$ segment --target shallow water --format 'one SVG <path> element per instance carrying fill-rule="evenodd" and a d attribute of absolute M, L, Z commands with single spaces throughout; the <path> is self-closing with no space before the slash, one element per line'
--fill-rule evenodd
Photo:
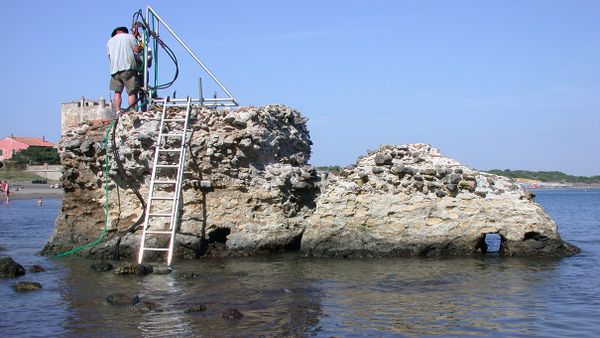
<path fill-rule="evenodd" d="M 600 190 L 536 191 L 536 199 L 557 222 L 563 238 L 582 248 L 582 255 L 563 259 L 504 258 L 493 255 L 466 258 L 324 259 L 301 258 L 294 254 L 255 258 L 176 261 L 173 274 L 126 277 L 90 271 L 90 261 L 75 258 L 59 259 L 37 256 L 52 230 L 60 205 L 60 200 L 47 200 L 41 208 L 32 200 L 13 201 L 10 205 L 0 205 L 0 244 L 8 249 L 0 254 L 8 255 L 27 268 L 34 264 L 44 265 L 48 271 L 0 281 L 0 336 L 256 336 L 261 335 L 274 336 L 509 336 L 578 337 L 600 335 L 600 234 Z M 130 306 L 120 307 L 105 303 L 106 296 L 116 292 L 138 294 L 142 299 L 160 304 L 159 310 L 143 313 Z M 22 294 L 15 293 L 10 285 L 22 279 L 43 283 L 43 290 Z M 236 308 L 245 315 L 240 320 L 225 320 L 220 314 L 229 308 Z M 184 313 L 192 304 L 205 304 L 208 310 L 198 313 Z M 184 272 L 195 272 L 199 277 L 187 281 L 179 280 L 178 275 Z"/>

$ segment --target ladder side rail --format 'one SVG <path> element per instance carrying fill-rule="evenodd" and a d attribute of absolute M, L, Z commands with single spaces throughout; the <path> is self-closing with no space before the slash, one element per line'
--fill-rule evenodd
<path fill-rule="evenodd" d="M 145 219 L 143 224 L 142 235 L 138 257 L 138 263 L 142 264 L 143 259 L 143 255 L 145 248 L 145 242 L 147 229 L 149 226 L 150 214 L 154 189 L 154 184 L 156 173 L 156 165 L 158 162 L 161 145 L 161 136 L 164 123 L 164 118 L 166 114 L 167 103 L 169 98 L 165 96 L 163 104 L 163 111 L 162 111 L 158 137 L 153 161 L 153 166 L 152 170 L 150 183 L 146 205 Z"/>
<path fill-rule="evenodd" d="M 181 199 L 183 175 L 185 165 L 186 151 L 185 152 L 187 131 L 191 107 L 191 100 L 188 96 L 188 101 L 184 121 L 180 150 L 179 160 L 177 172 L 174 201 L 172 208 L 172 218 L 171 229 L 172 233 L 169 244 L 169 248 L 167 260 L 167 265 L 170 266 L 172 259 L 176 233 L 179 220 L 179 212 L 180 214 L 182 200 Z"/>

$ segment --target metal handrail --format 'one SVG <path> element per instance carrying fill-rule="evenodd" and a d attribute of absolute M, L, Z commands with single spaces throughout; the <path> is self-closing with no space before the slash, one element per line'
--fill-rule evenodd
<path fill-rule="evenodd" d="M 239 104 L 235 98 L 225 87 L 219 80 L 185 43 L 158 14 L 151 6 L 147 6 L 146 13 L 147 20 L 150 19 L 150 15 L 165 27 L 177 41 L 192 57 L 200 66 L 213 80 L 229 97 L 225 98 L 219 98 L 205 99 L 201 98 L 197 99 L 192 99 L 192 102 L 199 102 L 200 104 L 209 103 L 205 105 L 219 106 L 217 105 L 228 106 L 238 106 Z M 147 62 L 144 62 L 144 87 L 148 89 L 148 75 L 147 77 L 148 66 Z M 147 61 L 148 52 L 147 48 L 145 48 L 144 55 Z M 155 67 L 157 67 L 157 62 L 155 62 Z"/>

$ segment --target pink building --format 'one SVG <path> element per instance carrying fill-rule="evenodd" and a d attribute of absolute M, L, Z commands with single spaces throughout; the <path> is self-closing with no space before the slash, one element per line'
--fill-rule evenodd
<path fill-rule="evenodd" d="M 0 140 L 0 160 L 5 160 L 9 159 L 20 150 L 26 149 L 31 146 L 40 147 L 54 147 L 54 144 L 47 141 L 43 138 L 29 137 L 16 137 L 12 136 Z"/>

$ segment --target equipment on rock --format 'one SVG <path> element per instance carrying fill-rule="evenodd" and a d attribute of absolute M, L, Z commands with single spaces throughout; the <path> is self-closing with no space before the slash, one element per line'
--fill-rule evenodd
<path fill-rule="evenodd" d="M 111 128 L 113 132 L 113 152 L 118 168 L 120 160 L 116 151 L 115 132 L 119 117 L 135 109 L 144 110 L 147 105 L 162 106 L 160 126 L 153 164 L 151 181 L 147 203 L 139 196 L 139 192 L 132 187 L 145 210 L 142 236 L 138 259 L 138 263 L 142 263 L 146 251 L 167 252 L 167 265 L 171 264 L 181 205 L 181 189 L 186 153 L 188 121 L 192 107 L 196 105 L 216 108 L 223 107 L 238 106 L 238 102 L 209 69 L 157 13 L 153 8 L 147 5 L 145 17 L 141 9 L 133 14 L 132 33 L 136 38 L 143 52 L 138 57 L 139 64 L 138 75 L 141 86 L 141 95 L 109 125 L 106 131 L 104 148 L 106 152 L 105 180 L 105 224 L 99 238 L 95 241 L 56 255 L 60 257 L 72 254 L 80 250 L 89 248 L 101 242 L 106 234 L 108 225 L 109 201 L 108 179 L 109 175 L 108 136 Z M 159 99 L 158 91 L 171 87 L 179 76 L 179 63 L 175 54 L 158 33 L 163 26 L 225 94 L 219 98 L 216 93 L 212 98 L 203 98 L 203 82 L 201 77 L 198 78 L 198 98 L 177 99 Z M 165 52 L 174 64 L 175 70 L 172 80 L 159 84 L 159 51 Z M 141 222 L 141 218 L 126 231 L 133 232 Z M 168 229 L 160 228 L 160 220 L 170 220 L 161 224 L 168 224 Z M 125 176 L 120 167 L 117 171 L 118 176 Z M 148 71 L 154 62 L 154 70 L 153 75 Z M 165 243 L 165 238 L 168 245 L 157 244 L 147 245 L 151 243 Z M 120 240 L 120 236 L 117 241 L 117 250 Z M 121 177 L 125 181 L 130 181 L 125 177 Z M 0 161 L 0 170 L 3 165 Z M 167 192 L 173 194 L 167 196 Z"/>
<path fill-rule="evenodd" d="M 143 56 L 139 56 L 142 63 L 140 68 L 142 88 L 142 92 L 146 95 L 150 104 L 154 103 L 158 96 L 157 91 L 168 88 L 175 82 L 179 75 L 179 64 L 176 56 L 172 49 L 166 44 L 159 33 L 161 27 L 164 27 L 212 80 L 223 93 L 222 97 L 205 98 L 202 96 L 203 90 L 202 86 L 203 82 L 201 76 L 198 80 L 198 89 L 199 97 L 195 99 L 191 99 L 192 104 L 198 104 L 211 107 L 238 106 L 238 103 L 234 96 L 229 92 L 219 80 L 197 56 L 169 26 L 157 13 L 152 7 L 147 6 L 145 17 L 141 9 L 133 14 L 132 33 L 136 37 L 143 48 Z M 164 51 L 174 64 L 175 70 L 172 80 L 165 83 L 159 84 L 159 50 Z M 155 64 L 153 75 L 149 71 L 153 59 Z"/>

